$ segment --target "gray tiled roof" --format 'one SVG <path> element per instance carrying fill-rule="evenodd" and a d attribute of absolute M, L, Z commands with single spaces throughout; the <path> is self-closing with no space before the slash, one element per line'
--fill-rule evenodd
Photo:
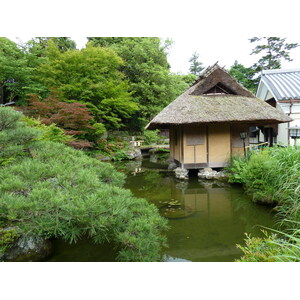
<path fill-rule="evenodd" d="M 261 80 L 265 83 L 272 93 L 277 100 L 287 100 L 300 99 L 300 69 L 288 70 L 282 70 L 267 70 L 262 72 Z"/>

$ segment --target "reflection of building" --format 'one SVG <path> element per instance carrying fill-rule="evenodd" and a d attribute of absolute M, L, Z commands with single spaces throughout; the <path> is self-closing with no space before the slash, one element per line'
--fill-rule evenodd
<path fill-rule="evenodd" d="M 194 210 L 209 215 L 210 218 L 217 218 L 222 220 L 231 218 L 231 194 L 223 188 L 212 188 L 214 189 L 203 190 L 205 191 L 191 189 L 186 191 L 183 197 L 184 205 L 190 207 Z"/>
<path fill-rule="evenodd" d="M 244 134 L 249 132 L 251 127 L 275 124 L 291 121 L 291 119 L 283 113 L 257 98 L 249 91 L 242 86 L 222 68 L 216 64 L 207 69 L 202 73 L 194 84 L 181 95 L 166 107 L 147 125 L 147 129 L 170 129 L 170 153 L 178 165 L 186 169 L 197 169 L 207 167 L 215 168 L 224 167 L 228 162 L 232 154 L 243 153 L 244 145 L 249 145 L 249 135 Z"/>
<path fill-rule="evenodd" d="M 225 188 L 215 187 L 209 187 L 207 188 L 188 188 L 182 189 L 172 188 L 171 193 L 172 198 L 177 200 L 181 203 L 181 207 L 187 211 L 199 212 L 212 220 L 215 218 L 219 221 L 223 220 L 227 220 L 231 219 L 232 212 L 231 203 L 231 195 L 230 191 Z"/>
<path fill-rule="evenodd" d="M 261 128 L 264 140 L 266 141 L 282 143 L 284 145 L 293 145 L 294 141 L 289 136 L 290 132 L 289 127 L 300 126 L 300 69 L 286 70 L 279 69 L 275 70 L 266 70 L 262 71 L 261 77 L 257 93 L 257 97 L 263 100 L 269 104 L 293 119 L 292 122 L 281 124 L 275 124 L 271 126 Z"/>

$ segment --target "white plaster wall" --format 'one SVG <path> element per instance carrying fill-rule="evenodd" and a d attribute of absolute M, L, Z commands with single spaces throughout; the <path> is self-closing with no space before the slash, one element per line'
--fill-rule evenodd
<path fill-rule="evenodd" d="M 288 129 L 288 123 L 282 123 L 278 125 L 278 129 L 277 144 L 280 144 L 286 146 L 288 145 L 288 132 L 287 127 Z"/>

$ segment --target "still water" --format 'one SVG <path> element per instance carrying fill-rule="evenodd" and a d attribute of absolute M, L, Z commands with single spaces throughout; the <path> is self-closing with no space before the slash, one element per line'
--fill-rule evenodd
<path fill-rule="evenodd" d="M 220 262 L 233 261 L 241 256 L 242 252 L 237 248 L 235 244 L 244 244 L 245 232 L 249 233 L 253 236 L 261 236 L 261 226 L 274 227 L 273 217 L 270 208 L 252 203 L 241 187 L 215 181 L 199 180 L 196 173 L 190 175 L 189 180 L 184 181 L 176 179 L 173 172 L 167 171 L 167 162 L 158 156 L 153 156 L 142 161 L 134 161 L 114 163 L 116 168 L 128 176 L 124 187 L 131 190 L 136 197 L 144 198 L 158 207 L 162 216 L 168 218 L 170 228 L 166 233 L 169 247 L 164 250 L 164 261 Z M 56 241 L 54 245 L 54 253 L 47 261 L 114 261 L 116 253 L 112 245 L 99 246 L 91 244 L 87 241 L 82 241 L 75 245 L 69 245 L 61 241 Z"/>

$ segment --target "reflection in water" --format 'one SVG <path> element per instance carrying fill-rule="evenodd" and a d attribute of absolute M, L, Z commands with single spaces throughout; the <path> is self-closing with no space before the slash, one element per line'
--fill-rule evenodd
<path fill-rule="evenodd" d="M 165 257 L 176 258 L 183 261 L 233 261 L 242 254 L 235 244 L 244 244 L 245 232 L 250 233 L 254 236 L 261 236 L 260 226 L 273 227 L 273 222 L 270 209 L 253 203 L 244 193 L 241 188 L 217 182 L 198 180 L 197 176 L 190 176 L 188 181 L 178 181 L 172 172 L 167 172 L 166 167 L 160 168 L 159 161 L 152 163 L 148 160 L 144 160 L 142 166 L 143 173 L 128 176 L 125 187 L 130 189 L 135 196 L 145 198 L 159 208 L 161 214 L 169 219 L 170 230 L 166 232 L 169 246 L 164 252 Z"/>

